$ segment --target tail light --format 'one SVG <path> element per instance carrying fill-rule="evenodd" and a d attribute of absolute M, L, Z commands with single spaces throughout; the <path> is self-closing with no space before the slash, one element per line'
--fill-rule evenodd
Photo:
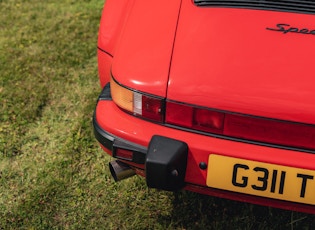
<path fill-rule="evenodd" d="M 227 114 L 225 121 L 224 135 L 244 139 L 257 141 L 261 142 L 293 147 L 308 149 L 315 149 L 315 125 L 310 125 L 279 120 L 270 119 L 258 117 L 254 117 L 245 115 L 233 114 Z"/>
<path fill-rule="evenodd" d="M 126 111 L 131 113 L 136 116 L 140 116 L 141 117 L 152 121 L 161 122 L 163 121 L 163 114 L 164 114 L 163 110 L 164 100 L 160 98 L 139 92 L 134 91 L 123 86 L 118 84 L 112 77 L 110 82 L 111 90 L 111 95 L 115 104 Z"/>
<path fill-rule="evenodd" d="M 129 89 L 119 84 L 112 78 L 111 81 L 111 94 L 114 102 L 121 108 L 126 111 L 142 118 L 161 123 L 165 120 L 166 124 L 182 127 L 187 129 L 239 139 L 270 144 L 311 150 L 315 150 L 315 125 L 306 124 L 280 120 L 234 113 L 190 105 L 171 101 L 167 101 L 165 106 L 165 99 Z"/>
<path fill-rule="evenodd" d="M 315 150 L 315 126 L 313 125 L 299 123 L 265 118 L 240 114 L 226 112 L 203 108 L 185 104 L 167 101 L 166 106 L 166 111 L 165 122 L 169 124 L 179 126 L 190 129 L 210 133 L 219 134 L 224 136 L 252 141 L 296 148 L 311 149 Z"/>
<path fill-rule="evenodd" d="M 224 118 L 225 114 L 224 113 L 202 108 L 195 107 L 183 104 L 176 103 L 172 102 L 167 102 L 166 107 L 166 115 L 165 122 L 169 124 L 181 126 L 187 128 L 211 133 L 222 134 L 223 132 Z"/>

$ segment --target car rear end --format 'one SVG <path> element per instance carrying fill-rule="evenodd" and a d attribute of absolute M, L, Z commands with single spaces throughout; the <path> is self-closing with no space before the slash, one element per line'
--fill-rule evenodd
<path fill-rule="evenodd" d="M 100 27 L 98 50 L 100 80 L 103 90 L 98 100 L 93 120 L 95 135 L 104 150 L 116 159 L 109 165 L 115 179 L 120 180 L 136 173 L 145 177 L 149 187 L 173 191 L 181 189 L 242 201 L 288 209 L 315 213 L 315 163 L 315 110 L 313 104 L 315 100 L 315 89 L 312 72 L 315 61 L 312 57 L 315 29 L 313 24 L 315 7 L 312 1 L 197 1 L 160 1 L 155 3 L 144 1 L 108 1 L 105 6 Z"/>

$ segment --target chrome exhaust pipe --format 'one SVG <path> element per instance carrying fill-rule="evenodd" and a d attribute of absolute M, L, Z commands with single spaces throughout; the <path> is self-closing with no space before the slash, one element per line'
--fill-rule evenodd
<path fill-rule="evenodd" d="M 109 166 L 111 174 L 115 181 L 116 182 L 117 182 L 135 175 L 136 174 L 134 170 L 128 165 L 120 161 L 117 160 L 109 162 Z"/>

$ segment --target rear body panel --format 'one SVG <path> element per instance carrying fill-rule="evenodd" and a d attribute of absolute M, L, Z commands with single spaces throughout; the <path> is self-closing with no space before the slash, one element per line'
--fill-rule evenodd
<path fill-rule="evenodd" d="M 286 33 L 268 30 L 267 28 L 279 29 L 276 24 L 283 23 L 290 24 L 291 27 L 315 29 L 314 21 L 315 16 L 311 15 L 259 10 L 227 8 L 196 7 L 189 1 L 183 1 L 177 33 L 170 75 L 168 94 L 168 99 L 219 109 L 236 112 L 313 124 L 315 123 L 314 109 L 315 93 L 315 85 L 311 83 L 314 77 L 312 73 L 315 64 L 315 60 L 312 56 L 315 39 L 315 35 L 296 33 Z M 286 30 L 289 26 L 283 26 Z"/>
<path fill-rule="evenodd" d="M 98 140 L 105 151 L 112 155 L 115 139 L 138 147 L 143 153 L 148 149 L 153 136 L 157 135 L 181 141 L 188 146 L 184 189 L 215 196 L 288 209 L 315 213 L 312 196 L 314 197 L 315 151 L 311 150 L 307 151 L 245 140 L 189 130 L 164 123 L 154 123 L 134 116 L 119 108 L 111 98 L 108 83 L 112 76 L 120 86 L 134 92 L 148 94 L 167 101 L 172 101 L 222 111 L 226 111 L 230 114 L 236 113 L 315 125 L 315 110 L 313 104 L 315 100 L 315 87 L 312 72 L 315 60 L 312 56 L 315 38 L 313 24 L 315 15 L 262 10 L 206 7 L 196 7 L 191 0 L 162 1 L 152 2 L 136 0 L 130 1 L 123 0 L 117 1 L 107 0 L 101 22 L 98 45 L 99 70 L 101 85 L 107 92 L 99 97 L 94 116 L 94 128 Z M 146 176 L 145 164 L 121 159 L 140 175 Z M 288 195 L 292 186 L 285 181 L 282 170 L 288 175 L 294 173 L 296 196 L 292 198 Z M 211 167 L 217 156 L 225 168 L 224 159 L 228 159 L 231 163 L 222 175 L 217 174 L 221 167 Z M 213 181 L 212 175 L 217 176 L 229 184 L 219 185 Z"/>

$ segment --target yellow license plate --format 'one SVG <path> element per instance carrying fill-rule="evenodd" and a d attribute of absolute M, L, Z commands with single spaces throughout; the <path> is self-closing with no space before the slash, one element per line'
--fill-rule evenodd
<path fill-rule="evenodd" d="M 218 155 L 212 154 L 209 157 L 207 179 L 207 186 L 219 189 L 258 196 L 314 205 L 315 203 L 315 172 L 311 170 L 266 163 Z"/>

